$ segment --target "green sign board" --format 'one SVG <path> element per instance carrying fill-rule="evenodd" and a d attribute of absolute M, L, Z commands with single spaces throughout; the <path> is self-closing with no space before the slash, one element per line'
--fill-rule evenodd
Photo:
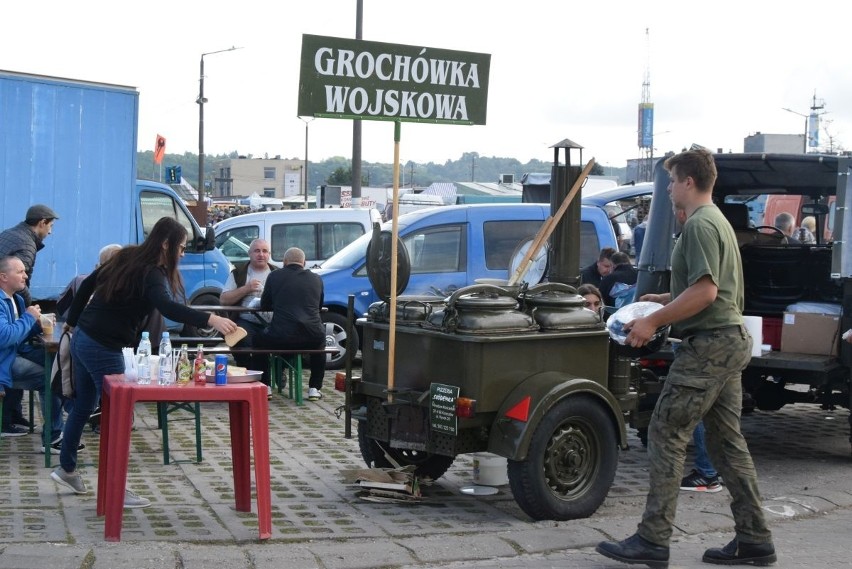
<path fill-rule="evenodd" d="M 430 386 L 430 425 L 432 430 L 453 436 L 457 435 L 458 429 L 456 410 L 456 400 L 459 396 L 460 388 L 456 386 L 452 386 L 444 384 L 432 383 Z"/>
<path fill-rule="evenodd" d="M 298 116 L 459 124 L 486 124 L 487 96 L 491 55 L 431 48 L 305 34 L 302 43 L 299 89 Z"/>

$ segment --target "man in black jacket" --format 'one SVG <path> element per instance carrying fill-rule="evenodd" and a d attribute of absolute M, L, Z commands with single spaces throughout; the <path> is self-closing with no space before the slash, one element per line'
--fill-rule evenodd
<path fill-rule="evenodd" d="M 612 246 L 601 249 L 598 260 L 581 270 L 581 280 L 582 284 L 590 284 L 599 288 L 601 284 L 601 280 L 613 270 L 612 256 L 617 252 Z"/>
<path fill-rule="evenodd" d="M 260 301 L 260 308 L 272 311 L 272 319 L 270 325 L 255 337 L 254 344 L 257 348 L 300 349 L 321 349 L 325 347 L 325 328 L 321 318 L 321 309 L 324 299 L 323 282 L 319 276 L 304 268 L 305 262 L 305 254 L 301 249 L 293 247 L 286 251 L 283 259 L 284 267 L 269 274 Z M 310 356 L 310 374 L 308 400 L 316 401 L 322 398 L 321 390 L 326 361 L 325 354 Z M 255 365 L 254 369 L 267 369 L 264 380 L 268 382 L 268 358 L 254 357 Z"/>
<path fill-rule="evenodd" d="M 629 256 L 625 253 L 620 252 L 614 254 L 611 260 L 614 266 L 613 270 L 601 280 L 600 288 L 605 306 L 613 307 L 616 305 L 613 293 L 613 287 L 618 283 L 622 283 L 625 285 L 635 285 L 638 278 L 638 271 L 632 266 Z"/>

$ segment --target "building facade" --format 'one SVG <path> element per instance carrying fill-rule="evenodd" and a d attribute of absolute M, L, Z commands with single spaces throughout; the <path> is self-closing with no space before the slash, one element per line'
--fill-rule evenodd
<path fill-rule="evenodd" d="M 213 186 L 213 197 L 245 197 L 255 193 L 262 197 L 282 199 L 300 195 L 304 190 L 304 161 L 299 159 L 263 158 L 249 158 L 241 157 L 223 162 L 219 165 Z"/>

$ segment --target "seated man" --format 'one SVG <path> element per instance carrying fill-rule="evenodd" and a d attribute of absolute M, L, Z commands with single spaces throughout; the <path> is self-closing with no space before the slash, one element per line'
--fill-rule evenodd
<path fill-rule="evenodd" d="M 800 245 L 803 243 L 794 237 L 795 229 L 795 219 L 792 214 L 785 212 L 781 212 L 775 217 L 774 226 L 778 229 L 785 235 L 787 245 Z"/>
<path fill-rule="evenodd" d="M 272 321 L 268 327 L 254 337 L 254 346 L 258 348 L 289 349 L 321 349 L 325 347 L 325 328 L 320 316 L 324 297 L 323 282 L 319 276 L 304 268 L 306 255 L 301 249 L 294 247 L 286 251 L 283 259 L 284 267 L 271 273 L 267 278 L 260 303 L 262 309 L 272 311 Z M 310 401 L 320 400 L 326 360 L 325 354 L 310 356 L 310 375 L 308 397 Z M 269 385 L 268 360 L 266 356 L 252 355 L 252 368 L 265 370 L 263 381 Z"/>
<path fill-rule="evenodd" d="M 619 308 L 624 305 L 631 303 L 633 299 L 633 290 L 638 279 L 638 271 L 633 267 L 627 254 L 620 252 L 613 255 L 611 261 L 614 266 L 611 272 L 602 279 L 600 288 L 605 306 Z M 619 287 L 619 295 L 615 295 L 614 288 L 620 283 L 627 286 Z M 625 296 L 620 302 L 616 302 L 616 296 Z"/>
<path fill-rule="evenodd" d="M 19 294 L 26 286 L 26 271 L 23 263 L 18 257 L 8 256 L 0 259 L 0 333 L 0 387 L 22 390 L 34 390 L 38 391 L 42 407 L 42 415 L 46 417 L 46 396 L 53 397 L 52 403 L 51 424 L 44 427 L 45 433 L 50 428 L 52 453 L 57 454 L 62 431 L 61 399 L 50 393 L 45 394 L 44 349 L 34 347 L 27 343 L 31 338 L 41 333 L 40 320 L 41 311 L 38 305 L 26 307 L 23 297 Z M 27 435 L 27 430 L 15 429 L 13 424 L 3 424 L 3 432 L 7 436 Z M 3 405 L 9 405 L 9 401 L 4 398 Z M 7 415 L 4 411 L 4 422 Z"/>
<path fill-rule="evenodd" d="M 226 282 L 220 295 L 220 304 L 230 306 L 239 305 L 247 307 L 258 302 L 263 292 L 268 275 L 277 268 L 269 263 L 270 253 L 269 243 L 263 239 L 255 239 L 249 245 L 249 261 L 233 269 Z M 268 325 L 271 319 L 271 313 L 258 313 L 242 312 L 232 316 L 233 321 L 247 330 L 247 336 L 237 344 L 237 347 L 252 347 L 254 337 Z M 235 354 L 234 358 L 238 365 L 245 367 L 250 366 L 250 356 L 243 354 Z"/>
<path fill-rule="evenodd" d="M 615 248 L 608 247 L 601 249 L 597 261 L 582 269 L 580 274 L 582 284 L 590 284 L 599 288 L 602 278 L 609 274 L 613 269 L 612 257 L 616 252 Z"/>

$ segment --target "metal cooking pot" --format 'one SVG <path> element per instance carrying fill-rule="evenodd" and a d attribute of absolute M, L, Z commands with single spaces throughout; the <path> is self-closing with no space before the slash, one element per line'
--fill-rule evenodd
<path fill-rule="evenodd" d="M 397 299 L 396 321 L 400 324 L 418 325 L 425 321 L 436 309 L 442 308 L 445 304 L 446 299 L 438 296 L 430 295 L 401 295 Z M 390 318 L 390 305 L 382 300 L 371 304 L 368 310 L 368 317 L 377 322 L 388 322 Z"/>
<path fill-rule="evenodd" d="M 517 309 L 518 301 L 505 289 L 494 285 L 482 284 L 459 289 L 450 296 L 444 310 L 435 311 L 427 320 L 428 324 L 443 331 L 464 334 L 489 334 L 512 333 L 538 330 L 538 326 L 532 316 Z"/>
<path fill-rule="evenodd" d="M 559 283 L 547 283 L 531 287 L 522 297 L 527 312 L 531 314 L 542 330 L 562 330 L 578 328 L 587 328 L 600 326 L 602 322 L 598 313 L 584 308 L 585 300 L 573 287 Z"/>

